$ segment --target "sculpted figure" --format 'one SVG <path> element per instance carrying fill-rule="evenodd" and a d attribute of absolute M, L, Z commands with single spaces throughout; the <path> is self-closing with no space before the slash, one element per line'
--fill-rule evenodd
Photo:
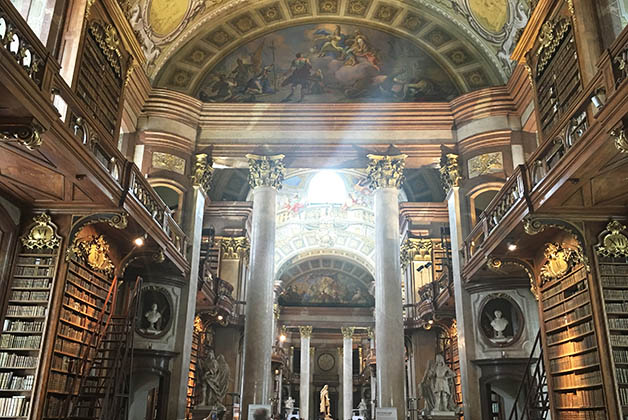
<path fill-rule="evenodd" d="M 324 414 L 325 418 L 331 418 L 330 413 L 330 403 L 329 396 L 328 385 L 325 385 L 322 389 L 320 393 L 320 413 Z"/>
<path fill-rule="evenodd" d="M 145 317 L 149 324 L 149 326 L 146 331 L 152 333 L 157 333 L 161 331 L 161 321 L 162 315 L 158 310 L 158 306 L 155 302 L 151 306 L 151 310 L 145 313 L 144 317 Z"/>
<path fill-rule="evenodd" d="M 229 380 L 230 370 L 226 361 L 221 354 L 216 358 L 212 349 L 210 349 L 206 358 L 200 362 L 201 400 L 200 406 L 208 406 L 216 409 L 219 413 L 226 410 L 223 403 L 227 390 Z"/>
<path fill-rule="evenodd" d="M 503 317 L 502 311 L 498 310 L 495 310 L 494 313 L 495 318 L 491 322 L 491 326 L 494 331 L 494 338 L 500 340 L 505 339 L 504 332 L 508 325 L 509 321 Z"/>
<path fill-rule="evenodd" d="M 358 407 L 359 415 L 364 419 L 368 418 L 367 417 L 367 405 L 364 399 L 361 399 L 360 403 L 359 403 L 357 409 Z"/>
<path fill-rule="evenodd" d="M 445 364 L 443 356 L 438 353 L 434 361 L 430 361 L 427 368 L 421 384 L 421 389 L 422 395 L 425 400 L 425 410 L 427 413 L 436 412 L 454 412 L 456 409 L 456 405 L 453 399 L 454 391 L 454 385 L 453 380 L 455 373 Z"/>
<path fill-rule="evenodd" d="M 288 416 L 292 414 L 294 409 L 294 400 L 292 397 L 288 397 L 284 403 L 285 404 L 286 414 L 287 412 L 286 416 Z"/>

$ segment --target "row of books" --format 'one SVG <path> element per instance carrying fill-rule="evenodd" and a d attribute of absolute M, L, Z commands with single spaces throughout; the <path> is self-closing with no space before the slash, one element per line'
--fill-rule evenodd
<path fill-rule="evenodd" d="M 591 310 L 590 303 L 583 306 L 578 308 L 562 317 L 556 318 L 546 322 L 546 330 L 552 330 L 564 326 L 569 323 L 585 317 L 586 316 L 591 314 Z"/>
<path fill-rule="evenodd" d="M 613 265 L 600 263 L 599 267 L 601 275 L 628 275 L 628 265 Z M 628 285 L 626 284 L 624 279 L 624 285 Z"/>
<path fill-rule="evenodd" d="M 603 297 L 606 299 L 624 300 L 628 301 L 628 290 L 626 289 L 604 289 L 603 292 Z"/>
<path fill-rule="evenodd" d="M 0 352 L 0 367 L 8 367 L 31 368 L 35 368 L 39 357 L 6 352 Z"/>
<path fill-rule="evenodd" d="M 573 392 L 561 393 L 555 393 L 555 401 L 558 408 L 572 408 L 596 406 L 601 406 L 605 404 L 604 395 L 602 389 L 580 389 Z"/>
<path fill-rule="evenodd" d="M 58 338 L 55 342 L 54 350 L 59 351 L 75 356 L 79 357 L 82 345 L 78 343 L 65 340 L 62 338 Z"/>
<path fill-rule="evenodd" d="M 97 298 L 93 296 L 93 294 L 88 293 L 81 289 L 68 282 L 66 285 L 66 293 L 67 293 L 85 301 L 94 305 L 100 306 L 102 301 L 104 301 L 104 298 Z"/>
<path fill-rule="evenodd" d="M 628 363 L 628 351 L 626 350 L 613 349 L 612 351 L 613 355 L 613 358 L 616 363 Z"/>
<path fill-rule="evenodd" d="M 39 267 L 21 266 L 17 266 L 15 271 L 15 275 L 24 276 L 50 276 L 54 273 L 52 267 Z"/>
<path fill-rule="evenodd" d="M 31 349 L 38 349 L 40 345 L 41 341 L 41 335 L 26 335 L 24 336 L 8 334 L 3 334 L 0 338 L 0 348 L 8 348 Z"/>
<path fill-rule="evenodd" d="M 619 388 L 620 400 L 622 406 L 628 406 L 628 388 Z"/>
<path fill-rule="evenodd" d="M 628 335 L 615 335 L 611 334 L 610 337 L 610 341 L 612 346 L 628 346 Z"/>
<path fill-rule="evenodd" d="M 50 288 L 51 283 L 51 279 L 14 279 L 12 286 L 14 288 Z"/>
<path fill-rule="evenodd" d="M 29 306 L 9 305 L 7 311 L 7 315 L 14 316 L 45 316 L 47 310 L 46 306 Z"/>
<path fill-rule="evenodd" d="M 12 372 L 5 372 L 0 374 L 0 389 L 17 390 L 31 390 L 33 386 L 34 380 L 34 375 L 17 376 Z"/>
<path fill-rule="evenodd" d="M 65 392 L 78 393 L 80 382 L 79 380 L 74 380 L 73 381 L 74 377 L 59 373 L 51 372 L 50 374 L 48 386 L 50 390 L 60 392 Z M 73 388 L 73 392 L 71 391 Z"/>
<path fill-rule="evenodd" d="M 71 357 L 67 357 L 69 356 L 54 354 L 52 361 L 52 368 L 60 370 L 66 372 L 73 372 L 75 367 L 78 365 L 78 359 Z"/>
<path fill-rule="evenodd" d="M 47 301 L 49 298 L 49 291 L 35 291 L 17 290 L 13 290 L 10 298 L 11 300 L 34 301 Z"/>
<path fill-rule="evenodd" d="M 593 322 L 588 320 L 587 322 L 580 324 L 566 330 L 553 334 L 547 336 L 547 343 L 550 345 L 557 342 L 589 332 L 594 329 Z"/>
<path fill-rule="evenodd" d="M 586 289 L 586 284 L 583 277 L 576 276 L 574 275 L 543 292 L 543 296 L 551 296 L 542 300 L 542 306 L 544 309 L 551 306 L 566 298 L 566 293 L 573 294 L 578 292 L 578 291 Z"/>
<path fill-rule="evenodd" d="M 606 302 L 605 304 L 605 308 L 607 313 L 627 313 L 628 315 L 628 302 L 622 303 L 610 303 Z"/>
<path fill-rule="evenodd" d="M 608 322 L 609 328 L 614 329 L 627 329 L 628 331 L 628 318 L 608 318 Z"/>
<path fill-rule="evenodd" d="M 81 316 L 66 308 L 62 308 L 61 313 L 61 318 L 67 321 L 81 326 L 82 327 L 89 329 L 95 328 L 96 322 L 91 321 L 85 317 Z"/>
<path fill-rule="evenodd" d="M 543 290 L 543 296 L 548 296 L 553 295 L 561 291 L 565 291 L 575 284 L 582 280 L 586 279 L 586 272 L 582 269 L 575 272 L 570 275 L 570 276 L 565 278 L 551 286 L 550 288 Z M 586 287 L 586 283 L 582 284 Z"/>
<path fill-rule="evenodd" d="M 573 356 L 569 356 L 557 359 L 550 360 L 550 366 L 552 372 L 559 371 L 563 371 L 568 369 L 577 368 L 593 365 L 598 363 L 598 355 L 597 350 L 596 352 L 586 353 L 581 355 Z"/>
<path fill-rule="evenodd" d="M 49 265 L 53 264 L 53 258 L 51 257 L 19 256 L 17 262 L 18 265 L 24 264 L 39 265 Z"/>
<path fill-rule="evenodd" d="M 87 280 L 87 281 L 97 285 L 104 289 L 108 290 L 110 284 L 103 281 L 103 280 L 96 276 L 91 272 L 81 267 L 75 263 L 72 263 L 71 270 L 75 271 L 78 277 L 73 273 L 68 273 L 71 278 L 77 278 Z"/>
<path fill-rule="evenodd" d="M 616 373 L 618 382 L 625 385 L 628 384 L 628 369 L 626 368 L 616 368 Z"/>
<path fill-rule="evenodd" d="M 589 301 L 588 293 L 580 293 L 580 294 L 563 303 L 556 306 L 546 311 L 544 315 L 545 319 L 551 318 L 564 312 L 572 309 L 580 305 Z"/>
<path fill-rule="evenodd" d="M 73 309 L 82 313 L 93 317 L 97 316 L 97 311 L 94 307 L 87 304 L 79 301 L 67 295 L 65 295 L 63 299 L 63 303 L 67 306 Z"/>
<path fill-rule="evenodd" d="M 30 406 L 30 401 L 23 396 L 15 396 L 11 397 L 4 397 L 0 398 L 0 417 L 10 417 L 27 416 L 29 412 Z"/>
<path fill-rule="evenodd" d="M 67 288 L 71 285 L 74 287 L 79 287 L 92 293 L 96 295 L 104 301 L 106 298 L 106 291 L 92 283 L 82 278 L 75 274 L 70 271 L 68 271 L 67 275 L 66 290 L 70 290 Z M 108 286 L 103 288 L 107 289 Z"/>
<path fill-rule="evenodd" d="M 594 372 L 574 373 L 567 375 L 555 376 L 552 379 L 554 388 L 568 388 L 572 387 L 585 386 L 596 385 L 601 384 L 601 373 L 598 371 L 592 371 Z"/>
<path fill-rule="evenodd" d="M 12 319 L 5 319 L 3 326 L 3 331 L 6 332 L 18 331 L 25 332 L 42 332 L 45 324 L 44 321 L 37 320 L 35 321 L 28 321 Z"/>
<path fill-rule="evenodd" d="M 578 411 L 561 411 L 558 415 L 558 420 L 607 420 L 606 412 L 602 410 L 580 410 Z"/>
<path fill-rule="evenodd" d="M 58 333 L 63 336 L 79 340 L 82 340 L 84 335 L 84 330 L 80 329 L 72 328 L 71 326 L 64 324 L 60 324 L 59 328 Z"/>
<path fill-rule="evenodd" d="M 64 403 L 66 399 L 53 396 L 48 396 L 48 398 L 45 413 L 47 417 L 57 417 L 61 416 L 65 414 L 62 410 L 63 410 Z"/>

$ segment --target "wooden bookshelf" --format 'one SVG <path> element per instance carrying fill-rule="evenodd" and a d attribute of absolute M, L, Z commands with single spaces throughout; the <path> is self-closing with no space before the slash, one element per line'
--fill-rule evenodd
<path fill-rule="evenodd" d="M 195 396 L 196 376 L 198 360 L 198 356 L 201 334 L 195 325 L 193 336 L 188 380 L 187 391 L 187 400 L 186 419 L 191 420 L 192 418 L 192 410 L 195 404 Z"/>
<path fill-rule="evenodd" d="M 606 419 L 606 411 L 602 376 L 599 359 L 597 339 L 595 330 L 586 268 L 580 262 L 562 275 L 544 284 L 540 290 L 540 302 L 542 325 L 545 335 L 545 348 L 548 361 L 548 381 L 551 385 L 557 420 L 589 420 Z"/>
<path fill-rule="evenodd" d="M 45 419 L 55 419 L 64 418 L 70 398 L 79 393 L 81 359 L 90 346 L 90 359 L 95 353 L 94 345 L 89 343 L 93 335 L 98 329 L 98 319 L 104 306 L 105 314 L 109 314 L 110 302 L 105 305 L 108 292 L 113 280 L 111 276 L 90 268 L 77 257 L 73 257 L 68 263 L 57 331 L 54 343 L 51 366 L 46 395 Z M 86 388 L 98 385 L 85 383 Z"/>
<path fill-rule="evenodd" d="M 29 418 L 34 390 L 38 387 L 37 381 L 42 347 L 46 331 L 47 321 L 58 262 L 60 239 L 56 232 L 56 227 L 50 221 L 49 216 L 43 214 L 34 218 L 35 223 L 21 239 L 21 243 L 14 266 L 7 296 L 8 301 L 0 335 L 0 418 L 25 419 Z"/>

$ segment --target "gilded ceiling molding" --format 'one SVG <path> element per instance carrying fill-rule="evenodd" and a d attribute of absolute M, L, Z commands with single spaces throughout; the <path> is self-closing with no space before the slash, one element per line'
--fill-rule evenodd
<path fill-rule="evenodd" d="M 205 153 L 195 154 L 195 159 L 193 173 L 191 177 L 194 186 L 198 186 L 206 193 L 208 193 L 210 189 L 214 170 L 212 165 L 213 165 L 212 159 Z"/>
<path fill-rule="evenodd" d="M 34 223 L 26 235 L 22 236 L 20 239 L 24 247 L 29 250 L 36 249 L 54 249 L 59 247 L 61 239 L 57 232 L 57 228 L 51 221 L 50 216 L 45 213 L 43 213 L 32 218 L 35 223 Z"/>
<path fill-rule="evenodd" d="M 463 178 L 462 171 L 459 162 L 459 155 L 454 153 L 448 153 L 442 155 L 439 169 L 444 190 L 447 194 L 453 187 L 459 187 Z"/>
<path fill-rule="evenodd" d="M 298 326 L 301 337 L 306 338 L 310 338 L 312 334 L 312 331 L 313 327 L 311 326 Z"/>
<path fill-rule="evenodd" d="M 41 134 L 45 131 L 37 122 L 33 121 L 27 124 L 0 124 L 0 141 L 7 142 L 16 142 L 24 146 L 30 150 L 38 149 L 42 143 L 42 139 Z"/>
<path fill-rule="evenodd" d="M 221 237 L 219 236 L 214 239 L 220 243 L 221 253 L 221 259 L 238 260 L 242 259 L 243 260 L 248 261 L 250 249 L 250 243 L 246 237 Z"/>
<path fill-rule="evenodd" d="M 628 237 L 622 232 L 626 232 L 626 226 L 618 221 L 614 220 L 607 225 L 606 230 L 601 233 L 600 236 L 606 232 L 600 244 L 596 245 L 594 248 L 597 254 L 604 257 L 628 257 Z"/>
<path fill-rule="evenodd" d="M 584 241 L 582 233 L 574 226 L 566 221 L 555 219 L 542 219 L 531 216 L 526 216 L 523 221 L 524 231 L 529 235 L 535 235 L 543 231 L 548 228 L 553 228 L 565 231 L 571 235 L 576 242 L 577 246 L 577 252 L 582 262 L 589 272 L 590 268 L 588 258 L 584 252 Z"/>
<path fill-rule="evenodd" d="M 402 243 L 400 251 L 401 268 L 404 269 L 414 260 L 423 261 L 432 261 L 433 242 L 429 239 L 424 239 L 408 238 Z"/>
<path fill-rule="evenodd" d="M 246 154 L 246 158 L 248 159 L 249 167 L 249 183 L 252 189 L 263 186 L 268 186 L 277 189 L 281 189 L 281 185 L 285 175 L 285 169 L 283 161 L 285 156 L 282 154 L 266 156 L 264 155 Z"/>
<path fill-rule="evenodd" d="M 81 217 L 76 217 L 73 221 L 71 232 L 69 237 L 72 244 L 75 244 L 78 236 L 82 229 L 89 225 L 101 223 L 105 223 L 114 228 L 120 230 L 124 230 L 128 225 L 128 214 L 124 211 L 119 213 L 99 213 Z M 68 248 L 66 256 L 67 262 L 74 254 L 71 248 Z"/>
<path fill-rule="evenodd" d="M 355 328 L 356 327 L 341 327 L 341 331 L 343 338 L 348 339 L 352 339 L 354 334 Z"/>
<path fill-rule="evenodd" d="M 628 154 L 628 140 L 625 129 L 616 129 L 610 132 L 611 138 L 614 142 L 615 146 L 620 153 Z"/>
<path fill-rule="evenodd" d="M 144 250 L 140 252 L 132 252 L 123 259 L 120 263 L 120 267 L 116 270 L 116 274 L 119 278 L 123 278 L 129 266 L 134 262 L 138 260 L 142 259 L 148 264 L 153 263 L 162 264 L 165 260 L 165 255 L 162 249 L 148 251 Z"/>
<path fill-rule="evenodd" d="M 492 271 L 501 274 L 503 273 L 502 268 L 509 266 L 515 266 L 520 268 L 524 270 L 529 278 L 530 284 L 530 290 L 533 295 L 538 302 L 539 298 L 539 292 L 537 287 L 535 278 L 534 271 L 531 265 L 518 258 L 509 258 L 491 257 L 487 262 L 487 268 Z"/>
<path fill-rule="evenodd" d="M 405 178 L 403 172 L 405 165 L 406 154 L 392 155 L 382 155 L 368 154 L 369 163 L 367 169 L 367 176 L 369 187 L 373 190 L 380 188 L 400 188 Z"/>

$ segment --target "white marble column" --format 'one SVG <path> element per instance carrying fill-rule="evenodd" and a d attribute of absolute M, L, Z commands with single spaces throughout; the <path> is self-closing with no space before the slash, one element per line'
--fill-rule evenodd
<path fill-rule="evenodd" d="M 376 381 L 375 370 L 369 367 L 370 371 L 371 397 L 371 419 L 375 419 L 375 412 L 377 396 L 377 385 Z M 370 349 L 374 351 L 375 349 L 375 339 L 374 330 L 369 327 L 368 330 L 368 335 L 369 339 Z"/>
<path fill-rule="evenodd" d="M 309 420 L 310 375 L 310 342 L 312 331 L 312 326 L 302 326 L 299 327 L 301 339 L 300 366 L 300 377 L 299 400 L 299 405 L 300 419 Z"/>
<path fill-rule="evenodd" d="M 276 191 L 281 186 L 284 170 L 282 159 L 284 155 L 268 156 L 247 155 L 249 162 L 249 180 L 253 193 L 253 204 L 250 257 L 250 274 L 247 286 L 244 337 L 244 361 L 242 393 L 242 411 L 243 419 L 247 420 L 249 404 L 270 404 L 272 376 L 271 365 L 273 338 L 273 289 L 276 204 Z"/>
<path fill-rule="evenodd" d="M 404 333 L 402 308 L 400 253 L 399 212 L 398 194 L 402 181 L 406 155 L 388 156 L 369 155 L 368 177 L 374 191 L 375 223 L 375 333 L 377 341 L 377 365 L 378 407 L 393 407 L 397 409 L 397 419 L 405 419 L 404 379 L 405 375 L 404 358 Z"/>
<path fill-rule="evenodd" d="M 343 367 L 344 365 L 339 361 L 343 361 L 343 347 L 337 347 L 337 358 L 338 362 L 337 364 L 339 380 L 339 383 L 342 384 L 344 383 Z M 337 414 L 339 418 L 344 412 L 344 401 L 343 392 L 338 393 L 338 401 Z"/>
<path fill-rule="evenodd" d="M 352 418 L 353 400 L 353 375 L 352 368 L 353 364 L 352 359 L 353 354 L 352 349 L 353 345 L 352 340 L 354 329 L 353 327 L 342 327 L 341 329 L 343 337 L 343 374 L 342 383 L 343 405 L 343 411 L 342 409 L 343 416 L 340 420 L 349 420 Z"/>

